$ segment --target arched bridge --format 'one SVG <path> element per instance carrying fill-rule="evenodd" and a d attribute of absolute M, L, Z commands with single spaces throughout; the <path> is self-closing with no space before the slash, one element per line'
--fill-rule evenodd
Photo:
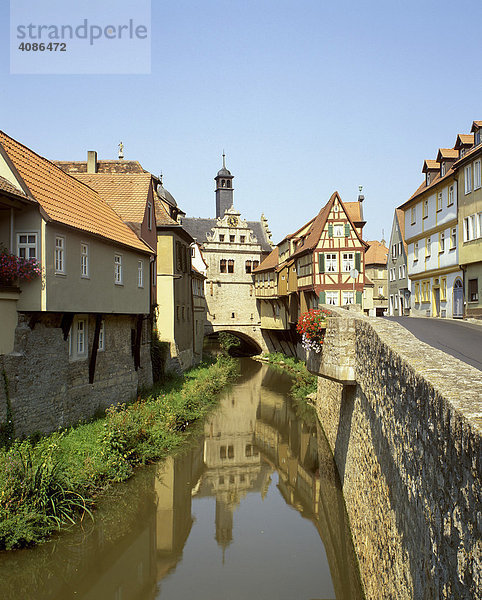
<path fill-rule="evenodd" d="M 269 351 L 268 346 L 263 336 L 261 329 L 259 325 L 247 324 L 244 325 L 236 324 L 231 325 L 223 324 L 216 325 L 211 323 L 208 323 L 205 328 L 205 335 L 209 335 L 224 332 L 230 333 L 237 337 L 250 346 L 252 346 L 255 354 L 260 354 Z"/>

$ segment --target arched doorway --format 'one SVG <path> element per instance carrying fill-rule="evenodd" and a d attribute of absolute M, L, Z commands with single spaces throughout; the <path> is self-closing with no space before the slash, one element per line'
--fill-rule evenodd
<path fill-rule="evenodd" d="M 456 278 L 454 283 L 453 292 L 453 318 L 463 318 L 463 305 L 464 307 L 463 298 L 463 283 L 460 278 Z"/>

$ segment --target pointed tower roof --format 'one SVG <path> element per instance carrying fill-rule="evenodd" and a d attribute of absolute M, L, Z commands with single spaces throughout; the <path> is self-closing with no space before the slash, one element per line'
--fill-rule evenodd
<path fill-rule="evenodd" d="M 223 156 L 222 154 L 223 161 L 223 165 L 221 169 L 218 172 L 216 177 L 232 177 L 232 175 L 230 171 L 226 168 L 225 161 L 225 154 L 223 149 Z"/>

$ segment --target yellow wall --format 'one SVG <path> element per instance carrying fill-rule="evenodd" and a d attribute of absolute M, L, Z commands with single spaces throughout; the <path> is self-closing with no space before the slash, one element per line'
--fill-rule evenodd
<path fill-rule="evenodd" d="M 18 321 L 17 302 L 19 295 L 17 292 L 0 291 L 0 354 L 7 354 L 13 351 L 14 347 L 15 330 Z"/>
<path fill-rule="evenodd" d="M 261 300 L 260 303 L 261 327 L 263 329 L 288 329 L 288 315 L 285 306 L 281 300 L 265 301 Z"/>

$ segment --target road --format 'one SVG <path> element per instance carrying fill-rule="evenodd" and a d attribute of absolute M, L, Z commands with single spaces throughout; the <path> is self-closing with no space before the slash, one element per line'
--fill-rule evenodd
<path fill-rule="evenodd" d="M 482 325 L 455 320 L 409 317 L 385 317 L 399 323 L 419 339 L 435 348 L 439 349 L 482 371 Z"/>

